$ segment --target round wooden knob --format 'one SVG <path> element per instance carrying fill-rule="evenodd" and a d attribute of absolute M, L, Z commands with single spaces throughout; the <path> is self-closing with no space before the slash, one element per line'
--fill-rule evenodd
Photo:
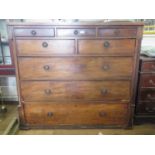
<path fill-rule="evenodd" d="M 46 95 L 48 95 L 52 94 L 52 91 L 49 89 L 45 89 L 44 91 Z"/>
<path fill-rule="evenodd" d="M 52 117 L 54 115 L 53 112 L 48 112 L 47 115 L 48 117 Z"/>
<path fill-rule="evenodd" d="M 104 42 L 104 47 L 107 48 L 110 46 L 110 43 L 107 41 Z"/>
<path fill-rule="evenodd" d="M 45 49 L 46 48 L 48 47 L 48 43 L 47 42 L 43 42 L 42 45 Z"/>
<path fill-rule="evenodd" d="M 102 90 L 101 88 L 101 93 L 102 95 L 106 95 L 108 93 L 108 89 L 103 88 Z"/>
<path fill-rule="evenodd" d="M 103 65 L 102 69 L 105 71 L 109 70 L 110 68 L 110 66 L 108 65 Z"/>
<path fill-rule="evenodd" d="M 78 30 L 75 30 L 74 33 L 76 35 L 78 35 L 79 31 L 78 33 Z"/>
<path fill-rule="evenodd" d="M 99 112 L 99 114 L 100 117 L 105 117 L 106 115 L 107 114 L 103 111 Z"/>
<path fill-rule="evenodd" d="M 34 37 L 37 33 L 35 30 L 32 30 L 31 33 Z"/>
<path fill-rule="evenodd" d="M 44 70 L 48 71 L 50 68 L 50 66 L 49 65 L 45 65 L 44 67 L 43 65 Z"/>

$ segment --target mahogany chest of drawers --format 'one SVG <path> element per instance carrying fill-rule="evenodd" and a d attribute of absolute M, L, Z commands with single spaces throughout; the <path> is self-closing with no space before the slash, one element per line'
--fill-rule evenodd
<path fill-rule="evenodd" d="M 139 121 L 148 121 L 155 122 L 155 58 L 145 57 L 147 56 L 141 56 L 140 59 L 139 76 L 138 93 L 137 97 L 136 112 L 136 120 Z"/>
<path fill-rule="evenodd" d="M 137 80 L 137 74 L 139 53 L 142 35 L 143 23 L 117 22 L 109 22 L 100 24 L 96 23 L 92 24 L 83 23 L 69 24 L 31 24 L 27 23 L 19 24 L 9 24 L 9 34 L 10 46 L 14 54 L 18 87 L 19 101 L 19 115 L 21 128 L 62 128 L 60 127 L 73 128 L 125 128 L 132 127 L 133 113 L 135 102 L 135 91 Z"/>

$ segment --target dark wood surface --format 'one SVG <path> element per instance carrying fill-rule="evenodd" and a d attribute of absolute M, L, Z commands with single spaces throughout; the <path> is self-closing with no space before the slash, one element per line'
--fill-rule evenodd
<path fill-rule="evenodd" d="M 22 96 L 24 101 L 44 101 L 61 100 L 59 101 L 68 100 L 68 101 L 75 100 L 110 100 L 117 101 L 115 100 L 122 101 L 129 101 L 130 97 L 130 81 L 79 81 L 72 81 L 74 82 L 66 81 L 65 82 L 59 81 L 55 82 L 43 81 L 32 82 L 32 81 L 21 82 L 21 88 Z"/>
<path fill-rule="evenodd" d="M 55 24 L 33 24 L 29 23 L 21 24 L 9 24 L 9 35 L 10 41 L 13 40 L 13 48 L 18 86 L 18 91 L 20 99 L 19 110 L 21 127 L 30 127 L 43 128 L 46 126 L 50 127 L 63 126 L 85 126 L 122 127 L 124 128 L 132 126 L 133 118 L 133 109 L 135 102 L 135 93 L 138 64 L 137 60 L 138 60 L 143 27 L 142 28 L 142 23 L 113 22 L 102 24 L 73 24 L 67 25 Z M 31 34 L 34 29 L 36 34 Z"/>
<path fill-rule="evenodd" d="M 27 28 L 23 29 L 17 28 L 16 30 L 15 28 L 14 34 L 15 32 L 15 36 L 25 36 L 29 37 L 27 36 L 34 37 L 49 36 L 54 36 L 54 29 L 46 28 L 41 29 L 37 28 L 32 29 L 34 28 Z"/>
<path fill-rule="evenodd" d="M 127 123 L 127 119 L 128 111 L 127 104 L 119 104 L 121 103 L 114 104 L 110 103 L 104 104 L 97 104 L 86 102 L 81 102 L 80 104 L 72 103 L 73 104 L 63 103 L 35 103 L 31 102 L 33 103 L 28 103 L 24 105 L 25 110 L 25 114 L 26 120 L 29 125 L 60 125 L 58 126 L 65 125 L 86 125 L 84 124 L 91 125 L 123 125 Z"/>
<path fill-rule="evenodd" d="M 45 55 L 50 55 L 54 54 L 58 55 L 63 54 L 74 54 L 75 48 L 74 40 L 44 40 L 25 40 L 21 39 L 23 40 L 16 40 L 17 46 L 18 55 L 20 56 L 25 55 L 25 56 L 38 55 L 42 54 Z"/>
<path fill-rule="evenodd" d="M 133 61 L 132 57 L 79 57 L 58 57 L 50 58 L 48 57 L 44 58 L 30 57 L 26 58 L 21 57 L 23 58 L 18 58 L 20 79 L 24 80 L 28 79 L 35 80 L 33 79 L 46 80 L 90 80 L 97 80 L 105 78 L 111 79 L 118 78 L 131 78 L 133 70 Z"/>
<path fill-rule="evenodd" d="M 141 123 L 143 118 L 144 121 L 148 121 L 146 120 L 153 122 L 155 121 L 155 58 L 145 57 L 147 56 L 141 56 L 140 60 L 139 77 L 139 83 L 137 92 L 138 94 L 136 108 L 136 119 L 137 123 L 140 119 Z M 147 119 L 148 118 L 150 119 Z"/>
<path fill-rule="evenodd" d="M 133 55 L 135 47 L 135 39 L 123 39 L 113 40 L 107 39 L 109 40 L 79 40 L 78 43 L 78 48 L 79 46 L 78 50 L 80 54 L 99 54 L 112 55 L 116 54 L 114 55 L 128 54 Z M 107 42 L 107 46 L 106 48 L 106 44 Z"/>

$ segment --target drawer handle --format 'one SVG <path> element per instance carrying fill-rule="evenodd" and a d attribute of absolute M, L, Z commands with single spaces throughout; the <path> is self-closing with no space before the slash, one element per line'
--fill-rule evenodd
<path fill-rule="evenodd" d="M 153 80 L 149 80 L 149 83 L 155 86 L 155 84 Z"/>
<path fill-rule="evenodd" d="M 48 112 L 47 115 L 48 117 L 52 117 L 54 114 L 52 112 Z"/>
<path fill-rule="evenodd" d="M 155 112 L 155 108 L 151 108 L 147 107 L 145 109 L 146 111 L 152 113 L 150 112 Z"/>
<path fill-rule="evenodd" d="M 34 37 L 37 33 L 35 30 L 32 30 L 31 33 Z"/>
<path fill-rule="evenodd" d="M 148 94 L 147 97 L 151 100 L 155 100 L 155 97 L 152 97 L 151 94 Z"/>
<path fill-rule="evenodd" d="M 107 114 L 105 112 L 101 111 L 100 113 L 99 111 L 99 116 L 101 117 L 105 117 Z"/>
<path fill-rule="evenodd" d="M 107 64 L 105 66 L 104 64 L 102 68 L 105 72 L 106 71 L 110 69 L 110 66 Z"/>
<path fill-rule="evenodd" d="M 78 33 L 78 30 L 75 30 L 74 33 L 76 35 L 78 35 L 79 31 Z"/>
<path fill-rule="evenodd" d="M 45 65 L 44 67 L 43 65 L 44 70 L 48 71 L 50 68 L 50 66 L 49 65 Z"/>
<path fill-rule="evenodd" d="M 43 42 L 42 45 L 45 49 L 46 48 L 48 47 L 48 43 L 47 42 Z"/>
<path fill-rule="evenodd" d="M 46 95 L 48 95 L 52 94 L 52 91 L 49 89 L 45 89 L 44 91 Z"/>
<path fill-rule="evenodd" d="M 103 88 L 102 90 L 101 88 L 101 94 L 104 95 L 108 94 L 108 89 Z"/>
<path fill-rule="evenodd" d="M 120 34 L 120 31 L 119 30 L 115 30 L 114 33 L 116 36 Z"/>
<path fill-rule="evenodd" d="M 104 42 L 104 47 L 107 48 L 110 46 L 110 43 L 107 41 Z"/>

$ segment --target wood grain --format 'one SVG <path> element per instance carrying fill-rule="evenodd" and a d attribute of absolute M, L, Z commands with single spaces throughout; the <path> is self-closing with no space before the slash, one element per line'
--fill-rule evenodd
<path fill-rule="evenodd" d="M 60 81 L 56 82 L 44 81 L 34 81 L 36 82 L 30 81 L 21 82 L 21 87 L 22 97 L 24 101 L 42 101 L 63 100 L 69 100 L 67 101 L 74 100 L 108 100 L 117 101 L 115 100 L 124 101 L 129 101 L 130 97 L 130 81 L 92 81 L 94 82 L 88 81 L 68 81 L 64 82 Z"/>
<path fill-rule="evenodd" d="M 136 37 L 137 33 L 137 30 L 133 28 L 134 29 L 121 29 L 119 28 L 115 29 L 117 28 L 111 29 L 113 28 L 109 29 L 101 28 L 98 30 L 98 35 L 102 37 Z"/>
<path fill-rule="evenodd" d="M 24 105 L 26 119 L 28 124 L 39 125 L 124 125 L 126 122 L 126 117 L 128 114 L 127 104 L 119 104 L 121 103 L 113 104 L 96 104 L 86 103 L 82 102 L 81 104 L 71 103 L 73 104 L 63 103 L 54 103 L 50 104 L 42 102 L 43 103 L 34 103 L 36 102 L 28 104 L 30 103 Z"/>
<path fill-rule="evenodd" d="M 46 55 L 59 54 L 57 55 L 64 54 L 73 54 L 75 50 L 74 40 L 49 40 L 45 39 L 43 40 L 16 40 L 17 49 L 18 51 L 18 55 L 27 55 L 25 56 L 32 55 L 38 55 L 43 54 L 41 55 Z M 43 44 L 47 44 L 47 47 L 43 47 Z"/>
<path fill-rule="evenodd" d="M 14 30 L 15 36 L 18 36 L 16 37 L 20 36 L 35 37 L 43 37 L 41 36 L 48 37 L 46 36 L 53 37 L 54 35 L 54 29 L 50 28 L 35 28 L 29 27 L 31 28 L 17 28 Z"/>
<path fill-rule="evenodd" d="M 133 59 L 129 57 L 125 57 L 121 58 L 117 57 L 111 58 L 113 57 L 70 57 L 60 58 L 62 57 L 56 58 L 37 58 L 33 57 L 35 58 L 20 58 L 18 59 L 19 65 L 19 71 L 21 79 L 28 79 L 33 80 L 31 79 L 36 79 L 61 80 L 68 79 L 77 80 L 102 79 L 105 78 L 114 78 L 127 77 L 125 78 L 131 77 L 133 68 L 132 67 Z M 49 70 L 44 68 L 48 66 Z"/>
<path fill-rule="evenodd" d="M 125 54 L 123 55 L 128 54 L 133 55 L 135 48 L 135 39 L 120 39 L 116 40 L 109 39 L 105 40 L 80 40 L 78 41 L 79 53 L 82 54 L 96 54 L 113 55 L 118 55 Z M 104 43 L 105 43 L 107 42 L 109 43 L 109 47 L 104 47 Z"/>
<path fill-rule="evenodd" d="M 64 29 L 63 27 L 63 29 L 59 28 L 56 32 L 57 36 L 62 37 L 96 37 L 96 29 L 94 28 L 68 28 Z"/>

